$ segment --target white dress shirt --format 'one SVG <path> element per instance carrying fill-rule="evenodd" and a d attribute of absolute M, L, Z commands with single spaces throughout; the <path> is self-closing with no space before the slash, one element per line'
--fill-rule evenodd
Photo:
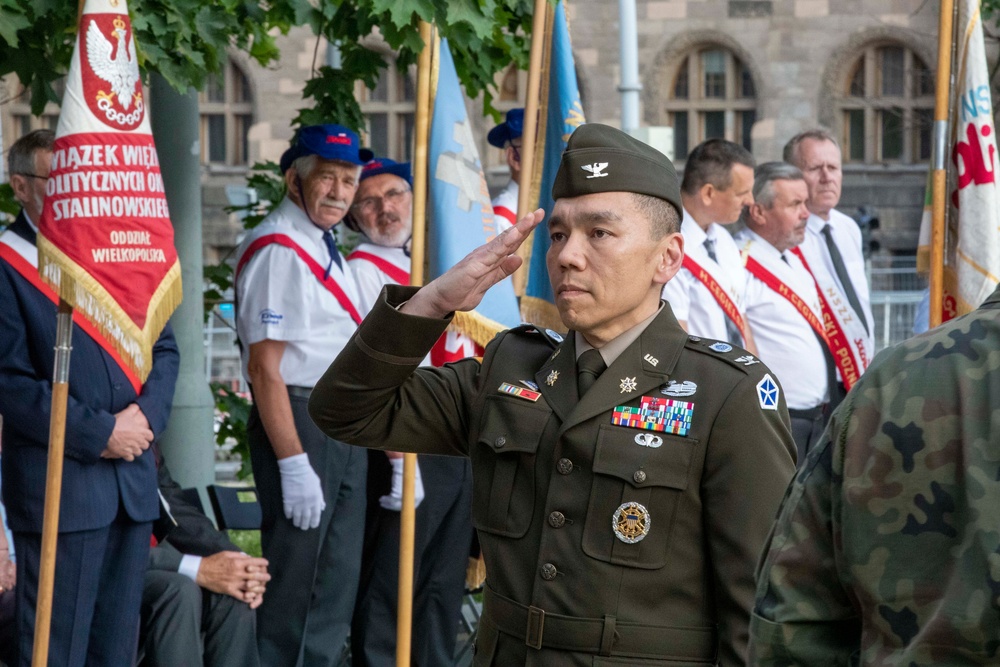
<path fill-rule="evenodd" d="M 862 308 L 869 332 L 867 350 L 874 350 L 873 338 L 874 322 L 870 301 L 870 293 L 862 250 L 862 239 L 859 227 L 853 219 L 835 209 L 830 209 L 829 218 L 833 238 L 841 254 Z M 807 222 L 807 230 L 804 241 L 799 247 L 820 285 L 836 284 L 843 296 L 843 286 L 836 273 L 822 230 L 828 223 L 815 214 L 811 214 Z M 846 305 L 846 295 L 843 300 Z"/>
<path fill-rule="evenodd" d="M 743 265 L 739 247 L 727 230 L 717 223 L 713 223 L 704 231 L 685 209 L 681 229 L 685 244 L 685 253 L 714 277 L 732 300 L 741 314 L 745 311 L 744 303 L 747 278 Z M 726 315 L 709 289 L 688 270 L 683 268 L 663 287 L 662 298 L 669 303 L 676 318 L 686 323 L 689 334 L 706 338 L 727 341 Z M 712 239 L 718 263 L 710 258 L 704 244 L 706 239 Z"/>
<path fill-rule="evenodd" d="M 330 291 L 323 286 L 303 259 L 291 248 L 272 244 L 259 249 L 238 273 L 236 284 L 237 306 L 237 331 L 242 344 L 242 369 L 248 380 L 247 367 L 250 345 L 267 339 L 286 342 L 280 365 L 281 376 L 287 385 L 313 387 L 356 330 L 355 322 Z M 241 258 L 253 240 L 269 234 L 282 234 L 290 237 L 324 269 L 330 264 L 331 257 L 322 237 L 324 232 L 309 221 L 303 210 L 286 198 L 261 224 L 250 232 L 238 248 L 237 257 Z M 342 269 L 333 261 L 329 275 L 340 287 L 357 310 L 363 315 L 355 282 L 345 259 L 341 256 Z"/>
<path fill-rule="evenodd" d="M 829 400 L 828 376 L 825 355 L 815 331 L 805 318 L 790 302 L 748 271 L 748 280 L 746 294 L 746 317 L 758 349 L 758 356 L 776 375 L 784 390 L 788 409 L 803 410 L 813 408 Z M 785 251 L 786 263 L 777 249 L 751 230 L 743 229 L 736 236 L 737 243 L 757 261 L 804 300 L 821 323 L 822 312 L 814 281 L 797 256 Z"/>

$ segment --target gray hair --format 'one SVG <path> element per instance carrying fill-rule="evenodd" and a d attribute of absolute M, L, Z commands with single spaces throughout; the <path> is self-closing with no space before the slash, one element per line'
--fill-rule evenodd
<path fill-rule="evenodd" d="M 799 159 L 799 147 L 803 141 L 807 140 L 824 141 L 832 142 L 840 151 L 839 143 L 831 132 L 824 128 L 818 127 L 800 133 L 791 138 L 784 147 L 783 152 L 783 160 L 788 163 L 793 164 L 801 168 L 803 166 Z"/>
<path fill-rule="evenodd" d="M 8 177 L 16 174 L 27 175 L 34 174 L 36 169 L 36 154 L 40 151 L 52 151 L 55 137 L 55 133 L 49 129 L 39 129 L 31 132 L 18 139 L 11 147 L 8 154 Z"/>
<path fill-rule="evenodd" d="M 755 176 L 753 188 L 754 203 L 759 204 L 764 208 L 769 209 L 773 206 L 776 196 L 773 185 L 774 181 L 787 181 L 804 180 L 804 175 L 799 168 L 786 162 L 773 161 L 759 165 L 755 170 Z M 749 207 L 745 207 L 741 215 L 741 221 L 746 225 L 749 220 Z"/>
<path fill-rule="evenodd" d="M 313 153 L 296 159 L 291 165 L 296 171 L 299 177 L 304 180 L 308 178 L 311 173 L 316 167 L 318 163 L 319 157 Z M 357 169 L 356 178 L 360 178 L 362 167 L 351 163 L 339 160 L 330 160 L 330 162 L 340 165 Z"/>
<path fill-rule="evenodd" d="M 630 193 L 633 204 L 639 212 L 649 219 L 652 239 L 658 240 L 669 234 L 679 232 L 681 219 L 678 211 L 672 204 L 663 199 L 649 195 L 637 193 Z"/>

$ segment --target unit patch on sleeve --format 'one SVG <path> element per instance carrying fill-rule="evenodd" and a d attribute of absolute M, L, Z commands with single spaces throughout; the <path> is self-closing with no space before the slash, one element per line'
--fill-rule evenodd
<path fill-rule="evenodd" d="M 650 431 L 665 432 L 683 436 L 687 435 L 692 423 L 694 403 L 658 397 L 642 396 L 640 400 L 640 406 L 616 406 L 613 411 L 611 423 L 615 425 L 642 429 Z"/>
<path fill-rule="evenodd" d="M 777 385 L 769 374 L 765 374 L 761 380 L 756 386 L 760 407 L 765 410 L 777 410 L 778 406 L 779 390 Z"/>

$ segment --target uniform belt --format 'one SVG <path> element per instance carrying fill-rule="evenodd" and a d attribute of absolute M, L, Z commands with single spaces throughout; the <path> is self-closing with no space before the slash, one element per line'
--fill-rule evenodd
<path fill-rule="evenodd" d="M 823 416 L 828 404 L 824 403 L 815 407 L 807 409 L 788 409 L 789 417 L 809 420 L 813 420 Z"/>
<path fill-rule="evenodd" d="M 299 398 L 303 398 L 308 399 L 312 393 L 313 389 L 310 387 L 293 386 L 289 385 L 287 388 L 289 396 Z"/>
<path fill-rule="evenodd" d="M 524 641 L 527 646 L 537 649 L 544 648 L 609 656 L 640 658 L 673 658 L 697 661 L 715 662 L 717 640 L 714 628 L 679 628 L 618 621 L 613 615 L 600 618 L 585 618 L 549 613 L 537 607 L 524 605 L 499 594 L 487 584 L 484 588 L 484 608 L 488 619 L 492 620 L 500 631 Z"/>

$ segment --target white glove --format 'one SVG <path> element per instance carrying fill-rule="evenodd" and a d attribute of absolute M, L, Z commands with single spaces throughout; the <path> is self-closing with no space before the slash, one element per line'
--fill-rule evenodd
<path fill-rule="evenodd" d="M 303 530 L 318 528 L 321 515 L 326 506 L 320 480 L 310 464 L 306 452 L 278 460 L 285 518 L 291 519 L 294 526 Z"/>
<path fill-rule="evenodd" d="M 380 505 L 385 509 L 393 511 L 401 511 L 402 505 L 403 473 L 404 458 L 389 459 L 393 469 L 390 495 L 381 496 L 379 500 Z M 419 465 L 415 461 L 415 467 L 414 508 L 418 507 L 425 495 L 421 477 Z"/>

